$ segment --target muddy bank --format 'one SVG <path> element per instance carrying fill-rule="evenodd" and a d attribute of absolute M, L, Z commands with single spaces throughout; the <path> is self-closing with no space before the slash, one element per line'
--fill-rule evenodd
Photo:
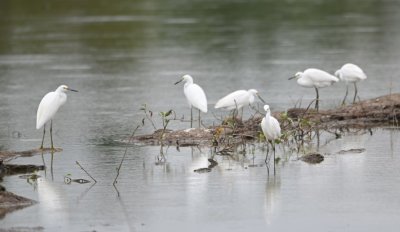
<path fill-rule="evenodd" d="M 34 204 L 37 203 L 37 202 L 14 194 L 10 192 L 4 191 L 0 191 L 0 219 L 4 218 L 6 214 L 12 212 L 16 210 L 21 209 Z"/>
<path fill-rule="evenodd" d="M 4 176 L 26 174 L 45 169 L 45 166 L 41 165 L 30 165 L 8 164 L 2 160 L 9 160 L 18 157 L 24 157 L 47 153 L 52 152 L 51 149 L 46 149 L 42 150 L 38 149 L 33 149 L 33 150 L 14 152 L 16 151 L 0 151 L 0 182 L 2 182 Z M 6 214 L 12 212 L 16 210 L 21 209 L 36 203 L 35 201 L 14 194 L 10 192 L 7 192 L 5 187 L 0 184 L 0 219 L 5 217 Z M 19 231 L 17 230 L 4 230 L 7 231 Z M 56 149 L 56 151 L 60 151 L 60 149 Z"/>
<path fill-rule="evenodd" d="M 310 120 L 320 127 L 341 128 L 358 128 L 365 129 L 382 126 L 399 126 L 400 108 L 400 94 L 391 94 L 363 101 L 350 105 L 328 110 L 321 110 L 317 113 L 313 108 L 307 111 L 304 109 L 289 109 L 287 113 L 289 117 L 294 118 L 304 117 Z"/>
<path fill-rule="evenodd" d="M 59 152 L 63 150 L 60 148 L 56 148 L 53 150 L 49 148 L 40 149 L 38 148 L 39 149 L 34 149 L 23 151 L 0 151 L 0 160 L 6 160 L 19 157 L 28 157 L 41 154 L 45 154 L 53 152 Z"/>
<path fill-rule="evenodd" d="M 400 115 L 400 94 L 391 94 L 372 99 L 361 101 L 354 104 L 333 109 L 316 111 L 315 109 L 293 108 L 289 109 L 285 112 L 272 112 L 273 116 L 277 118 L 281 124 L 282 132 L 291 131 L 307 125 L 308 129 L 334 130 L 345 131 L 351 129 L 367 129 L 375 127 L 388 126 L 393 126 L 398 127 Z M 152 134 L 135 136 L 132 141 L 135 143 L 141 143 L 149 145 L 158 145 L 162 143 L 165 145 L 188 146 L 199 146 L 203 145 L 210 146 L 228 142 L 231 143 L 238 143 L 260 138 L 261 127 L 259 126 L 263 116 L 262 114 L 255 114 L 249 119 L 245 121 L 229 118 L 217 126 L 210 127 L 205 129 L 190 129 L 173 131 L 171 130 L 157 130 Z"/>

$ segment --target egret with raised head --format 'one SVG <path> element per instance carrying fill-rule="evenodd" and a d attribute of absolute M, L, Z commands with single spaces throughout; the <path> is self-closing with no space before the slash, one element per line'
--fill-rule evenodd
<path fill-rule="evenodd" d="M 50 121 L 50 131 L 51 145 L 51 149 L 54 150 L 52 134 L 52 120 L 55 115 L 60 107 L 67 101 L 67 97 L 66 92 L 69 91 L 78 92 L 77 90 L 71 89 L 65 85 L 60 85 L 54 92 L 50 92 L 45 95 L 42 99 L 37 110 L 37 114 L 36 129 L 44 128 L 43 133 L 42 143 L 41 144 L 40 149 L 43 149 L 43 146 L 45 134 L 45 127 L 46 123 Z"/>
<path fill-rule="evenodd" d="M 193 110 L 192 112 L 193 107 L 199 110 L 199 116 L 198 120 L 199 124 L 199 129 L 200 127 L 200 112 L 207 113 L 207 101 L 205 93 L 201 87 L 193 82 L 193 78 L 189 75 L 184 75 L 181 79 L 175 83 L 175 85 L 183 81 L 185 82 L 184 87 L 184 94 L 191 110 L 191 126 L 192 128 L 193 120 Z"/>
<path fill-rule="evenodd" d="M 289 78 L 289 80 L 296 78 L 297 80 L 297 84 L 298 84 L 303 87 L 310 88 L 315 88 L 316 92 L 315 107 L 318 112 L 319 108 L 319 94 L 318 89 L 330 86 L 334 83 L 338 82 L 339 80 L 338 78 L 322 70 L 313 68 L 308 68 L 310 69 L 307 69 L 303 72 L 297 72 L 294 76 Z"/>
<path fill-rule="evenodd" d="M 271 116 L 271 113 L 269 105 L 264 105 L 264 109 L 266 112 L 266 116 L 262 119 L 261 124 L 262 131 L 267 141 L 271 144 L 273 150 L 274 174 L 275 172 L 275 141 L 281 137 L 281 130 L 280 125 L 278 121 L 275 117 Z M 267 164 L 268 155 L 268 151 L 266 156 L 265 163 Z"/>
<path fill-rule="evenodd" d="M 353 83 L 355 91 L 353 101 L 353 103 L 355 103 L 358 91 L 356 82 L 361 81 L 362 81 L 368 78 L 367 77 L 363 70 L 358 66 L 354 64 L 348 63 L 346 63 L 339 69 L 335 72 L 335 76 L 346 83 L 346 93 L 344 98 L 342 102 L 342 105 L 344 105 L 348 94 L 348 85 L 349 83 Z"/>

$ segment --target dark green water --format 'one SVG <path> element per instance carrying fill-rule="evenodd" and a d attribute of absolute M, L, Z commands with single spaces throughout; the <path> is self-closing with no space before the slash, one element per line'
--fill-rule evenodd
<path fill-rule="evenodd" d="M 151 1 L 45 1 L 1 0 L 0 5 L 0 149 L 5 150 L 28 150 L 39 146 L 42 132 L 35 130 L 36 110 L 41 98 L 61 84 L 67 84 L 81 92 L 68 94 L 68 101 L 57 114 L 54 123 L 56 146 L 65 150 L 54 155 L 53 171 L 40 172 L 41 177 L 34 186 L 16 176 L 5 178 L 2 184 L 10 191 L 40 201 L 37 205 L 9 214 L 0 221 L 0 228 L 20 226 L 42 226 L 48 231 L 157 231 L 161 230 L 194 231 L 296 230 L 301 231 L 397 231 L 400 213 L 399 196 L 399 134 L 393 131 L 378 130 L 372 135 L 347 136 L 320 148 L 321 152 L 329 154 L 321 165 L 309 165 L 291 158 L 279 164 L 276 178 L 268 178 L 266 167 L 246 168 L 253 163 L 263 164 L 263 153 L 257 149 L 254 162 L 250 154 L 234 160 L 218 157 L 219 164 L 210 174 L 193 173 L 194 169 L 207 166 L 208 149 L 183 149 L 179 152 L 172 147 L 167 151 L 167 164 L 155 165 L 159 147 L 134 146 L 129 149 L 118 186 L 121 194 L 119 199 L 111 184 L 125 147 L 115 142 L 126 137 L 143 116 L 139 109 L 146 102 L 155 113 L 173 108 L 179 115 L 190 115 L 181 87 L 172 84 L 188 72 L 206 91 L 210 110 L 220 97 L 234 90 L 256 88 L 274 110 L 283 110 L 293 106 L 301 98 L 303 107 L 314 98 L 314 90 L 302 88 L 286 79 L 298 71 L 313 67 L 332 72 L 348 61 L 359 64 L 368 75 L 368 79 L 359 84 L 360 98 L 365 99 L 399 91 L 400 55 L 400 3 L 396 1 L 313 1 L 309 0 L 289 1 Z M 322 108 L 334 107 L 340 103 L 345 90 L 343 82 L 320 91 Z M 76 159 L 100 182 L 88 190 L 89 185 L 64 184 L 64 176 L 71 173 L 74 178 L 88 178 L 75 164 Z M 365 147 L 366 153 L 339 155 L 338 150 Z M 13 162 L 42 164 L 42 156 L 13 160 Z M 210 113 L 204 116 L 206 125 L 212 125 L 215 116 Z M 172 121 L 170 128 L 187 128 L 187 124 Z M 48 153 L 43 158 L 48 166 L 52 158 Z M 148 125 L 138 133 L 146 133 L 152 130 Z M 157 126 L 161 126 L 161 121 L 156 119 Z M 224 112 L 214 111 L 218 116 Z"/>

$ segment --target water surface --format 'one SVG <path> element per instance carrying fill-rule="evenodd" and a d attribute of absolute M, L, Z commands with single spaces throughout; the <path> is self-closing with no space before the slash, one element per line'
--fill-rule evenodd
<path fill-rule="evenodd" d="M 376 130 L 373 135 L 346 136 L 319 148 L 327 157 L 320 165 L 309 165 L 295 159 L 296 155 L 279 165 L 276 177 L 268 177 L 266 167 L 249 168 L 252 163 L 263 164 L 263 151 L 256 149 L 254 161 L 251 153 L 233 160 L 217 157 L 219 164 L 212 172 L 204 174 L 193 173 L 194 169 L 207 166 L 210 152 L 207 148 L 182 148 L 179 153 L 173 146 L 167 150 L 167 164 L 155 165 L 159 147 L 131 146 L 118 183 L 120 199 L 111 184 L 125 147 L 116 141 L 126 138 L 143 117 L 139 109 L 144 102 L 155 112 L 172 109 L 187 118 L 189 111 L 180 86 L 173 85 L 183 74 L 190 73 L 206 92 L 210 108 L 217 116 L 225 113 L 211 109 L 218 99 L 233 90 L 256 88 L 274 110 L 283 110 L 293 106 L 301 99 L 302 107 L 314 98 L 314 90 L 302 88 L 286 79 L 298 71 L 313 67 L 333 72 L 347 61 L 359 64 L 368 75 L 368 80 L 359 84 L 360 98 L 365 99 L 399 91 L 398 79 L 400 54 L 399 3 L 395 1 L 311 1 L 182 1 L 121 1 L 112 4 L 107 1 L 69 1 L 63 2 L 2 0 L 0 6 L 0 148 L 6 150 L 28 150 L 40 145 L 41 131 L 35 131 L 35 117 L 37 106 L 44 94 L 62 84 L 78 89 L 79 93 L 69 93 L 67 104 L 62 107 L 54 121 L 55 145 L 65 150 L 53 156 L 53 174 L 50 170 L 51 154 L 45 154 L 43 158 L 48 168 L 34 186 L 16 176 L 5 178 L 3 183 L 10 191 L 40 201 L 37 205 L 10 214 L 0 221 L 1 229 L 16 226 L 42 226 L 48 231 L 85 231 L 89 230 L 142 231 L 174 230 L 205 231 L 281 230 L 356 231 L 395 231 L 399 224 L 398 184 L 399 178 L 399 136 L 396 131 Z M 320 91 L 322 109 L 339 105 L 345 89 L 344 83 Z M 74 162 L 79 161 L 99 181 L 95 186 L 64 183 L 64 176 L 70 173 L 73 178 L 89 178 Z M 42 156 L 18 159 L 12 162 L 42 164 Z M 353 148 L 366 148 L 365 153 L 340 155 L 335 152 Z M 210 113 L 204 116 L 204 124 L 211 125 L 217 119 Z M 169 128 L 186 128 L 189 124 L 173 121 Z M 138 133 L 152 132 L 148 122 Z M 155 123 L 159 128 L 162 122 L 156 116 Z"/>

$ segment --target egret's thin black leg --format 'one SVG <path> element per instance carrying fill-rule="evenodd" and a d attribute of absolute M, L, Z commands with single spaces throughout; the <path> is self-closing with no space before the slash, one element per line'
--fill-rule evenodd
<path fill-rule="evenodd" d="M 265 160 L 265 162 L 268 168 L 268 159 L 269 149 L 269 145 L 267 140 L 267 152 Z"/>
<path fill-rule="evenodd" d="M 346 85 L 346 91 L 345 96 L 342 102 L 342 105 L 345 105 L 345 101 L 348 95 L 348 85 Z"/>
<path fill-rule="evenodd" d="M 276 144 L 272 143 L 273 151 L 273 155 L 274 169 L 274 177 L 276 175 L 275 162 L 276 161 L 275 158 L 275 145 Z"/>
<path fill-rule="evenodd" d="M 52 119 L 51 121 L 50 131 L 51 145 L 51 149 L 54 150 L 53 142 L 52 131 Z"/>
<path fill-rule="evenodd" d="M 43 125 L 44 130 L 43 131 L 42 143 L 41 144 L 40 149 L 43 149 L 45 134 L 45 125 Z"/>
<path fill-rule="evenodd" d="M 319 110 L 319 95 L 318 88 L 315 87 L 316 93 L 316 100 L 315 107 L 318 112 Z"/>
<path fill-rule="evenodd" d="M 201 120 L 200 115 L 201 113 L 199 109 L 199 114 L 198 121 L 199 119 L 198 125 L 200 130 Z"/>
<path fill-rule="evenodd" d="M 355 103 L 358 91 L 357 88 L 356 82 L 354 82 L 355 94 L 354 93 L 353 105 Z"/>
<path fill-rule="evenodd" d="M 191 127 L 190 125 L 191 129 L 193 126 L 192 127 L 193 121 L 193 110 L 192 109 L 194 108 L 191 107 L 191 125 L 190 123 Z"/>

